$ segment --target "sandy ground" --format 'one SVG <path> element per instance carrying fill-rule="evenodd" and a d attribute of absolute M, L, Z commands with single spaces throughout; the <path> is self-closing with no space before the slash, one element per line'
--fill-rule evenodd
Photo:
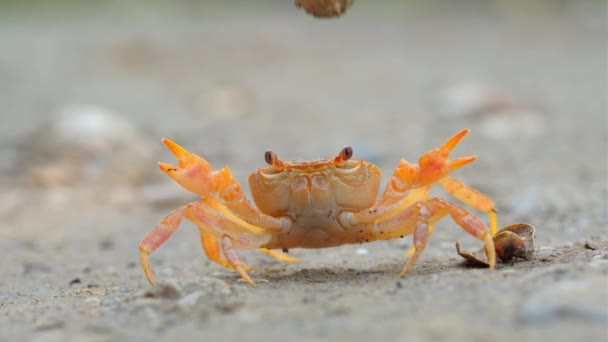
<path fill-rule="evenodd" d="M 397 6 L 360 0 L 341 20 L 317 21 L 295 9 L 289 1 L 239 3 L 227 8 L 213 4 L 147 5 L 135 2 L 101 8 L 64 4 L 25 8 L 8 1 L 0 4 L 0 340 L 20 341 L 193 340 L 372 340 L 563 341 L 606 341 L 608 337 L 608 163 L 606 2 L 536 2 L 532 7 L 505 1 L 437 5 L 414 1 Z M 491 196 L 500 212 L 499 226 L 526 221 L 537 227 L 537 248 L 534 260 L 499 265 L 495 271 L 466 267 L 453 250 L 458 239 L 470 250 L 481 245 L 448 219 L 439 223 L 424 254 L 405 279 L 396 278 L 412 238 L 319 250 L 290 250 L 303 263 L 283 264 L 257 252 L 242 252 L 259 286 L 251 289 L 232 272 L 209 262 L 200 248 L 196 228 L 188 222 L 150 258 L 159 284 L 151 289 L 138 263 L 138 243 L 167 212 L 195 198 L 164 179 L 154 161 L 174 162 L 172 156 L 161 148 L 160 137 L 170 137 L 207 158 L 217 169 L 228 164 L 246 189 L 247 173 L 264 164 L 263 152 L 270 147 L 285 159 L 329 157 L 350 143 L 357 157 L 368 159 L 390 174 L 402 157 L 412 161 L 466 126 L 472 130 L 453 154 L 477 154 L 478 160 L 453 175 Z M 101 107 L 125 119 L 130 128 L 99 133 L 112 151 L 85 148 L 81 154 L 64 152 L 71 143 L 72 152 L 90 141 L 62 137 L 60 112 L 77 105 Z"/>

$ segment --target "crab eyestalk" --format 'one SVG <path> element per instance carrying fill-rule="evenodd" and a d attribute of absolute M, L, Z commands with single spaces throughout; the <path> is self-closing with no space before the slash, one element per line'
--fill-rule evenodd
<path fill-rule="evenodd" d="M 340 152 L 334 159 L 334 163 L 338 166 L 342 165 L 347 161 L 352 158 L 353 154 L 353 150 L 351 146 L 345 146 Z"/>
<path fill-rule="evenodd" d="M 271 150 L 267 150 L 265 153 L 265 161 L 276 170 L 281 172 L 284 168 L 284 162 Z"/>
<path fill-rule="evenodd" d="M 203 158 L 186 150 L 182 147 L 169 139 L 165 138 L 162 141 L 178 160 L 178 165 L 174 166 L 169 164 L 158 162 L 159 168 L 186 189 L 196 194 L 203 196 L 213 190 L 214 186 L 213 182 L 210 176 L 211 172 L 211 165 Z"/>

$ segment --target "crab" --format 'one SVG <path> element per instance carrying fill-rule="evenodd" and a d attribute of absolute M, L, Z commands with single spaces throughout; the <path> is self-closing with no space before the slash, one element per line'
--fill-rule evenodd
<path fill-rule="evenodd" d="M 201 199 L 176 209 L 170 213 L 146 235 L 139 247 L 141 264 L 151 286 L 155 283 L 149 262 L 149 255 L 165 242 L 176 231 L 184 217 L 198 225 L 202 246 L 208 258 L 219 265 L 235 270 L 251 287 L 256 285 L 247 272 L 250 268 L 245 264 L 237 251 L 255 249 L 285 262 L 299 262 L 295 258 L 283 253 L 293 248 L 321 248 L 393 239 L 413 234 L 413 245 L 406 255 L 409 259 L 399 274 L 404 276 L 413 266 L 426 246 L 435 222 L 449 214 L 458 226 L 474 237 L 483 241 L 490 268 L 494 268 L 496 260 L 493 238 L 496 232 L 497 220 L 494 203 L 482 193 L 449 176 L 454 171 L 474 161 L 477 157 L 471 156 L 449 159 L 449 153 L 470 130 L 464 129 L 445 142 L 440 148 L 433 149 L 420 157 L 417 164 L 402 159 L 388 180 L 382 196 L 378 197 L 381 179 L 381 169 L 367 161 L 353 158 L 353 148 L 346 146 L 333 158 L 291 162 L 282 160 L 271 150 L 264 152 L 267 166 L 260 168 L 249 176 L 249 183 L 255 206 L 251 204 L 228 167 L 214 171 L 206 160 L 166 138 L 162 141 L 178 160 L 178 166 L 160 163 L 159 168 L 186 189 L 202 197 Z M 489 227 L 483 221 L 461 206 L 439 197 L 430 198 L 429 191 L 435 183 L 439 183 L 447 193 L 467 205 L 488 215 Z"/>

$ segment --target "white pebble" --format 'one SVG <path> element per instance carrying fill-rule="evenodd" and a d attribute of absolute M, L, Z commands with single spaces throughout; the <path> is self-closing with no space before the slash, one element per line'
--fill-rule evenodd
<path fill-rule="evenodd" d="M 86 297 L 83 302 L 88 305 L 95 306 L 99 305 L 100 301 L 101 300 L 97 297 Z"/>
<path fill-rule="evenodd" d="M 200 291 L 195 291 L 185 296 L 178 301 L 179 306 L 180 305 L 187 306 L 191 306 L 195 305 L 198 301 L 202 294 L 202 292 Z"/>
<path fill-rule="evenodd" d="M 363 255 L 368 255 L 369 253 L 368 249 L 361 247 L 359 248 L 357 248 L 355 252 L 356 255 L 365 256 Z"/>

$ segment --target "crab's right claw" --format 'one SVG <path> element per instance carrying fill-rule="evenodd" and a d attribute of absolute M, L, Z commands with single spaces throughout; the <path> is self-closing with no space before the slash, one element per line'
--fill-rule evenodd
<path fill-rule="evenodd" d="M 209 175 L 211 171 L 209 163 L 203 158 L 186 150 L 182 147 L 169 139 L 165 138 L 162 141 L 178 160 L 178 165 L 174 166 L 169 164 L 158 162 L 159 168 L 186 189 L 199 195 L 204 195 L 212 189 L 213 185 L 209 180 Z"/>

